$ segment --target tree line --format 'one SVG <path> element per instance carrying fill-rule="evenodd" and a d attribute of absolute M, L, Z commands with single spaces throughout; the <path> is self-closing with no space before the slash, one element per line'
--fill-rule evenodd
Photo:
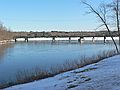
<path fill-rule="evenodd" d="M 12 32 L 9 32 L 11 31 L 7 29 L 4 25 L 0 23 L 0 41 L 5 40 L 10 40 L 12 37 Z"/>

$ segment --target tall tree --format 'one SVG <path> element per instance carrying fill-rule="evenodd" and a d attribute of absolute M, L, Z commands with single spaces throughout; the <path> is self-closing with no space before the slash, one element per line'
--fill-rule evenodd
<path fill-rule="evenodd" d="M 120 26 L 119 15 L 119 4 L 120 0 L 116 0 L 116 8 L 115 6 L 116 10 L 115 8 L 116 14 L 116 19 L 118 32 L 119 38 L 119 46 L 120 44 L 120 28 L 119 24 Z"/>
<path fill-rule="evenodd" d="M 113 16 L 111 17 L 115 18 L 115 22 L 116 28 L 118 32 L 119 40 L 119 46 L 120 44 L 120 0 L 113 0 L 113 2 L 107 5 L 110 9 L 111 8 L 112 13 L 113 11 Z"/>

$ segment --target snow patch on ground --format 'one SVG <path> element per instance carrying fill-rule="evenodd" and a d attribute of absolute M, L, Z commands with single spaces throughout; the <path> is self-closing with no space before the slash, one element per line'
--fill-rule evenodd
<path fill-rule="evenodd" d="M 29 83 L 15 86 L 4 89 L 5 90 L 120 90 L 120 55 L 118 55 L 113 57 L 112 57 L 104 60 L 97 63 L 86 66 L 85 67 L 74 70 L 57 75 L 53 77 L 37 81 L 36 81 Z"/>

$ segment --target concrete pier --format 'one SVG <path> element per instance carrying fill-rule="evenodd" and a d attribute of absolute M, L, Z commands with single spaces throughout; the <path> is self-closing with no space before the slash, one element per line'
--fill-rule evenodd
<path fill-rule="evenodd" d="M 17 39 L 15 37 L 15 42 L 17 42 Z"/>
<path fill-rule="evenodd" d="M 28 38 L 26 36 L 25 38 L 25 42 L 28 42 Z"/>
<path fill-rule="evenodd" d="M 106 43 L 106 37 L 104 35 L 104 43 Z"/>
<path fill-rule="evenodd" d="M 94 44 L 95 40 L 95 37 L 92 37 L 92 41 Z"/>
<path fill-rule="evenodd" d="M 82 43 L 82 39 L 85 37 L 80 37 L 78 40 L 78 42 Z"/>
<path fill-rule="evenodd" d="M 55 42 L 55 37 L 52 37 L 52 41 Z"/>
<path fill-rule="evenodd" d="M 71 37 L 69 37 L 69 42 L 71 42 Z"/>

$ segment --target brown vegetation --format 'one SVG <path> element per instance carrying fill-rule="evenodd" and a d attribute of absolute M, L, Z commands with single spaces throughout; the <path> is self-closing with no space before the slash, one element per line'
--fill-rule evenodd
<path fill-rule="evenodd" d="M 0 25 L 0 41 L 6 40 L 10 40 L 12 38 L 12 34 L 6 27 L 1 24 Z"/>

